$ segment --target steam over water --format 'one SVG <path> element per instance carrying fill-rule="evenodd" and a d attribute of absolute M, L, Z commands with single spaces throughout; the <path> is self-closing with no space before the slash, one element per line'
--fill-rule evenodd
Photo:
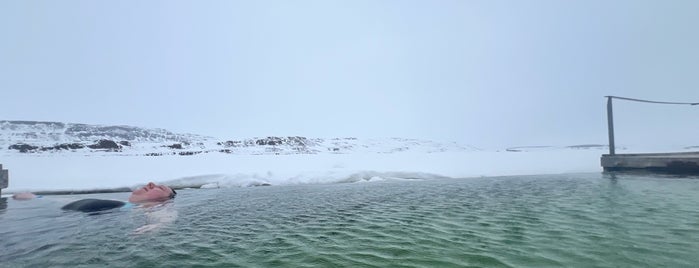
<path fill-rule="evenodd" d="M 175 209 L 178 216 L 176 220 L 153 232 L 136 235 L 133 231 L 146 223 L 151 209 L 135 208 L 94 215 L 60 211 L 60 206 L 71 200 L 88 196 L 50 196 L 25 202 L 4 199 L 0 212 L 0 263 L 8 267 L 85 266 L 148 267 L 152 266 L 291 267 L 594 267 L 693 267 L 699 260 L 699 179 L 625 175 L 616 177 L 598 174 L 563 175 L 457 179 L 412 180 L 238 188 L 181 190 L 175 200 L 159 209 Z M 89 197 L 125 200 L 128 193 L 89 195 Z"/>

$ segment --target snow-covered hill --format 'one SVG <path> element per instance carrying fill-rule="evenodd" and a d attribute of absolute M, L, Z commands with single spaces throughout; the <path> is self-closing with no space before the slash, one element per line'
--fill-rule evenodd
<path fill-rule="evenodd" d="M 139 155 L 150 156 L 173 155 L 193 155 L 205 153 L 262 155 L 267 154 L 321 154 L 372 153 L 421 152 L 427 153 L 476 151 L 478 148 L 451 143 L 442 143 L 426 140 L 399 138 L 367 139 L 349 138 L 310 138 L 297 136 L 281 137 L 257 137 L 237 140 L 216 138 L 193 134 L 180 134 L 161 129 L 151 129 L 129 126 L 108 126 L 55 122 L 21 121 L 0 121 L 0 151 L 3 155 L 14 154 L 34 154 L 38 155 L 55 154 L 116 155 Z"/>
<path fill-rule="evenodd" d="M 526 174 L 547 174 L 600 171 L 599 158 L 606 146 L 592 144 L 569 146 L 524 146 L 495 150 L 483 150 L 454 143 L 443 143 L 426 140 L 399 138 L 380 138 L 376 139 L 342 138 L 272 137 L 237 139 L 221 139 L 199 135 L 173 133 L 166 130 L 124 126 L 106 126 L 51 122 L 16 121 L 0 121 L 0 162 L 11 174 L 9 188 L 4 192 L 108 189 L 126 187 L 132 188 L 150 181 L 162 183 L 176 187 L 227 187 L 321 183 L 370 182 L 392 179 L 463 178 L 478 176 L 496 176 Z"/>

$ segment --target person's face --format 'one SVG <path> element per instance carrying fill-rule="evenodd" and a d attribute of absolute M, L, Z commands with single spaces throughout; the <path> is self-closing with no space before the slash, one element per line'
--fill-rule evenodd
<path fill-rule="evenodd" d="M 167 186 L 163 185 L 157 185 L 150 181 L 148 184 L 138 189 L 134 190 L 129 198 L 129 202 L 138 203 L 138 202 L 157 201 L 166 200 L 170 198 L 173 194 L 173 190 Z"/>

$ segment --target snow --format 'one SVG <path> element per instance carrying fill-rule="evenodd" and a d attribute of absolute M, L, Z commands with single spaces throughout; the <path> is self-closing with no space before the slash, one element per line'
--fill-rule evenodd
<path fill-rule="evenodd" d="M 269 137 L 227 140 L 193 134 L 180 134 L 161 129 L 150 129 L 128 126 L 107 126 L 54 122 L 18 121 L 0 121 L 0 164 L 10 172 L 9 186 L 3 193 L 26 191 L 91 190 L 124 187 L 133 188 L 151 181 L 178 187 L 206 188 L 328 183 L 368 183 L 389 180 L 403 180 L 492 176 L 601 172 L 600 156 L 607 152 L 607 147 L 599 144 L 586 144 L 570 146 L 524 146 L 487 150 L 455 143 L 403 138 L 335 138 Z M 104 139 L 122 144 L 118 150 L 92 149 L 90 145 Z M 17 144 L 28 144 L 40 149 L 23 152 L 9 148 Z M 63 149 L 57 144 L 78 143 L 84 145 L 78 149 Z M 623 146 L 617 146 L 617 152 L 630 152 Z M 692 150 L 697 148 L 690 146 L 680 150 Z"/>
<path fill-rule="evenodd" d="M 599 157 L 607 151 L 600 149 L 547 148 L 546 150 L 534 150 L 517 152 L 497 151 L 473 151 L 428 153 L 420 152 L 330 154 L 248 155 L 209 153 L 189 156 L 169 155 L 162 156 L 112 155 L 87 156 L 73 153 L 55 154 L 14 154 L 0 159 L 4 168 L 10 170 L 9 186 L 3 193 L 46 190 L 81 190 L 123 187 L 135 187 L 151 181 L 181 187 L 243 187 L 267 184 L 274 185 L 325 183 L 369 182 L 394 179 L 469 178 L 467 177 L 595 172 L 601 172 Z"/>

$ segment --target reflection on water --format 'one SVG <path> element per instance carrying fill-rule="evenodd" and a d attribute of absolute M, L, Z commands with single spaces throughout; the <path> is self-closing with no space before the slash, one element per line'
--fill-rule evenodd
<path fill-rule="evenodd" d="M 179 214 L 169 218 L 174 222 L 149 233 L 134 233 L 135 229 L 153 222 L 148 210 L 135 209 L 91 216 L 60 211 L 60 206 L 68 197 L 50 197 L 29 202 L 9 202 L 5 214 L 0 217 L 0 233 L 4 250 L 0 251 L 0 262 L 21 266 L 73 266 L 79 264 L 126 266 L 261 266 L 265 267 L 290 266 L 353 267 L 357 266 L 458 267 L 464 266 L 483 267 L 601 266 L 606 267 L 690 267 L 699 262 L 699 180 L 632 175 L 573 174 L 567 175 L 405 181 L 219 189 L 181 190 L 171 206 Z M 126 198 L 115 194 L 97 197 L 120 199 Z"/>

